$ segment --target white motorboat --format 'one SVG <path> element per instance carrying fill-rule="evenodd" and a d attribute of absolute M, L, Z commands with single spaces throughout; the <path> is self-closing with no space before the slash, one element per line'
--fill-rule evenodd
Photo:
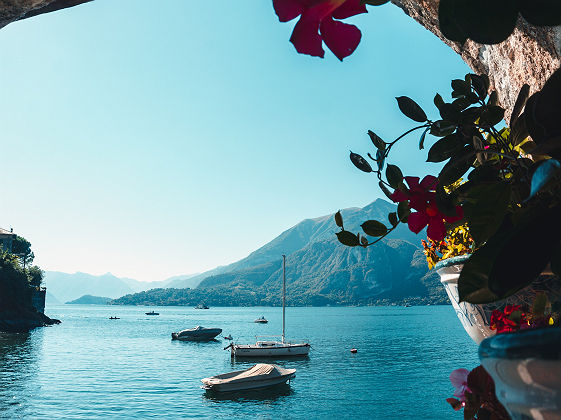
<path fill-rule="evenodd" d="M 285 341 L 285 312 L 286 290 L 286 256 L 283 254 L 283 289 L 282 298 L 283 308 L 282 333 L 280 341 L 268 340 L 257 341 L 255 344 L 239 345 L 241 344 L 232 343 L 224 349 L 230 349 L 232 357 L 275 357 L 298 356 L 304 356 L 308 355 L 310 348 L 310 344 L 306 342 L 294 343 Z"/>
<path fill-rule="evenodd" d="M 263 317 L 265 316 L 261 316 L 261 317 L 256 319 L 254 322 L 255 323 L 268 323 L 268 320 Z"/>
<path fill-rule="evenodd" d="M 284 383 L 291 379 L 295 376 L 296 369 L 285 369 L 273 364 L 257 364 L 249 369 L 222 374 L 202 379 L 203 389 L 210 390 L 221 392 L 236 391 L 263 388 L 269 387 Z"/>
<path fill-rule="evenodd" d="M 223 331 L 219 328 L 208 328 L 197 326 L 198 327 L 183 330 L 177 333 L 172 333 L 172 340 L 195 341 L 209 341 L 213 339 Z"/>

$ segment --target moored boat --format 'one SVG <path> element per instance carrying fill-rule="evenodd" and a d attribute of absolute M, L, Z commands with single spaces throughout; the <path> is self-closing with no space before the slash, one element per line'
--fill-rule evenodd
<path fill-rule="evenodd" d="M 265 316 L 260 316 L 262 317 L 258 318 L 253 322 L 258 323 L 268 323 L 268 320 L 263 317 Z"/>
<path fill-rule="evenodd" d="M 144 314 L 149 315 L 158 315 L 160 314 L 152 310 L 151 312 L 147 312 Z"/>
<path fill-rule="evenodd" d="M 241 345 L 232 342 L 229 346 L 225 347 L 225 350 L 229 348 L 231 352 L 231 357 L 275 357 L 298 356 L 307 356 L 310 350 L 310 344 L 306 342 L 296 343 L 285 341 L 285 312 L 286 290 L 286 256 L 283 254 L 283 279 L 282 302 L 283 310 L 281 341 L 258 341 L 254 344 Z"/>
<path fill-rule="evenodd" d="M 186 329 L 176 333 L 172 333 L 172 340 L 195 341 L 209 341 L 214 339 L 218 335 L 223 331 L 219 328 L 207 328 L 199 326 L 191 329 Z"/>
<path fill-rule="evenodd" d="M 198 304 L 195 308 L 196 309 L 208 309 L 210 308 L 206 305 L 202 304 Z"/>
<path fill-rule="evenodd" d="M 257 364 L 249 369 L 222 374 L 202 379 L 203 389 L 221 392 L 236 391 L 263 388 L 269 387 L 285 383 L 295 376 L 296 369 L 285 369 L 276 365 L 270 364 Z"/>

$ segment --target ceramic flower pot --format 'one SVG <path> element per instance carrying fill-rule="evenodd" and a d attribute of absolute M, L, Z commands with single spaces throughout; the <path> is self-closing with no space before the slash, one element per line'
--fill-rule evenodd
<path fill-rule="evenodd" d="M 494 380 L 497 399 L 503 404 L 513 419 L 533 419 L 546 420 L 561 419 L 561 328 L 546 328 L 534 330 L 527 330 L 514 333 L 499 334 L 483 341 L 479 348 L 479 357 L 482 365 Z"/>
<path fill-rule="evenodd" d="M 550 273 L 544 271 L 532 284 L 521 290 L 514 295 L 502 300 L 488 304 L 473 304 L 466 302 L 459 302 L 458 287 L 458 279 L 464 264 L 470 255 L 465 255 L 458 257 L 450 258 L 437 263 L 435 269 L 439 275 L 454 309 L 462 325 L 471 338 L 478 344 L 485 339 L 495 335 L 495 331 L 491 330 L 490 323 L 492 311 L 496 309 L 501 311 L 507 305 L 524 305 L 531 308 L 537 293 L 547 293 L 550 302 L 561 301 L 561 281 Z"/>

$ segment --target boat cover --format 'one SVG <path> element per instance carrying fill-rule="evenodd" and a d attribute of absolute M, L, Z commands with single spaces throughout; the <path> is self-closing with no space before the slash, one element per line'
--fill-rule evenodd
<path fill-rule="evenodd" d="M 285 369 L 273 364 L 257 364 L 246 370 L 219 375 L 203 379 L 203 383 L 211 385 L 224 384 L 234 382 L 257 381 L 275 377 L 285 376 L 294 373 L 296 369 Z"/>

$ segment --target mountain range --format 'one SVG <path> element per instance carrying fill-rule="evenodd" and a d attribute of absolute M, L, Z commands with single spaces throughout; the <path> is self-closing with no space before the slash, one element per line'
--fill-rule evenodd
<path fill-rule="evenodd" d="M 337 241 L 335 234 L 338 230 L 332 215 L 303 220 L 242 260 L 192 277 L 188 281 L 200 283 L 194 289 L 183 280 L 175 280 L 164 287 L 127 295 L 115 300 L 115 304 L 173 305 L 193 305 L 203 302 L 210 305 L 279 305 L 282 276 L 281 255 L 287 254 L 287 292 L 289 305 L 363 304 L 412 303 L 447 303 L 447 299 L 436 273 L 428 271 L 426 261 L 419 245 L 420 237 L 410 232 L 405 225 L 400 225 L 389 237 L 366 249 L 345 247 Z M 360 224 L 369 219 L 386 221 L 388 213 L 395 211 L 395 205 L 379 199 L 363 208 L 350 208 L 341 211 L 346 229 L 356 232 L 361 231 Z"/>
<path fill-rule="evenodd" d="M 179 281 L 189 285 L 188 287 L 196 287 L 200 281 L 196 280 L 190 282 L 189 279 L 197 275 L 184 275 L 172 277 L 163 281 L 143 282 L 134 279 L 117 277 L 110 273 L 99 275 L 95 275 L 79 272 L 73 274 L 54 271 L 46 271 L 43 283 L 47 288 L 48 292 L 47 300 L 47 304 L 59 304 L 75 300 L 85 295 L 102 296 L 108 297 L 114 299 L 124 295 L 150 289 L 157 288 L 168 287 L 171 283 Z"/>

